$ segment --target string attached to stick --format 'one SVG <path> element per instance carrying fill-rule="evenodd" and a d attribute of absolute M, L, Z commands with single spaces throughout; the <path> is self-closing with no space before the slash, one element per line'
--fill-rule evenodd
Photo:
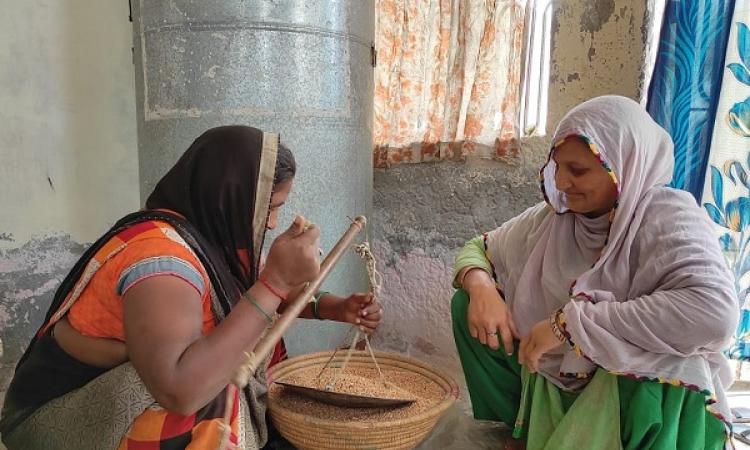
<path fill-rule="evenodd" d="M 368 276 L 369 291 L 373 294 L 375 299 L 379 299 L 380 294 L 382 287 L 382 275 L 378 272 L 375 258 L 371 250 L 369 242 L 369 227 L 365 227 L 365 241 L 352 247 L 354 251 L 365 263 Z M 353 326 L 356 331 L 347 352 L 342 365 L 338 367 L 340 371 L 336 372 L 324 389 L 331 390 L 339 374 L 344 371 L 356 346 L 359 341 L 360 336 L 364 336 L 365 346 L 376 368 L 382 382 L 387 386 L 388 384 L 382 372 L 375 356 L 368 336 L 357 327 Z M 332 360 L 337 350 L 335 350 L 331 357 L 318 374 L 319 379 Z"/>

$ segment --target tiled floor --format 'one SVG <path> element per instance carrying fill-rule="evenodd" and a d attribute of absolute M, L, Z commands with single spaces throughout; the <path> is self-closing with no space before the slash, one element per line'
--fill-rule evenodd
<path fill-rule="evenodd" d="M 435 427 L 429 438 L 417 448 L 421 450 L 463 450 L 467 449 L 478 450 L 500 450 L 504 448 L 498 444 L 510 439 L 510 430 L 506 427 L 490 422 L 477 421 L 472 418 L 467 404 L 458 403 L 448 410 Z"/>

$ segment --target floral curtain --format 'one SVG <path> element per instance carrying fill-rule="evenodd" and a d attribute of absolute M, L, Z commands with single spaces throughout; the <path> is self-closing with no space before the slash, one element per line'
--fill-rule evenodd
<path fill-rule="evenodd" d="M 708 161 L 708 169 L 703 195 L 704 206 L 715 224 L 718 235 L 728 263 L 735 276 L 735 286 L 740 298 L 741 320 L 729 353 L 733 359 L 750 360 L 750 142 L 750 0 L 736 0 L 724 67 L 725 72 L 718 100 L 718 105 Z"/>
<path fill-rule="evenodd" d="M 374 119 L 374 163 L 377 168 L 405 162 L 417 162 L 461 158 L 469 154 L 491 157 L 502 157 L 515 154 L 519 146 L 518 116 L 523 46 L 525 0 L 376 0 L 376 39 L 377 63 L 375 72 Z"/>

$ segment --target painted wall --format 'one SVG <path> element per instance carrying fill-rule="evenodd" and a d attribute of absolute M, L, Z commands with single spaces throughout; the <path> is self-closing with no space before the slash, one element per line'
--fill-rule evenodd
<path fill-rule="evenodd" d="M 384 278 L 383 301 L 387 316 L 375 339 L 376 348 L 407 353 L 443 368 L 463 383 L 463 377 L 454 345 L 450 322 L 451 275 L 454 256 L 468 239 L 496 227 L 541 200 L 538 184 L 538 169 L 546 157 L 548 143 L 546 137 L 523 140 L 523 159 L 512 165 L 488 160 L 471 160 L 467 162 L 405 165 L 375 171 L 374 186 L 375 249 Z M 555 3 L 548 132 L 552 132 L 565 112 L 583 100 L 603 94 L 620 94 L 639 100 L 650 13 L 645 2 L 630 0 L 562 0 Z M 438 444 L 442 448 L 469 448 L 485 437 L 490 441 L 497 438 L 497 433 L 486 426 L 469 420 L 468 393 L 463 389 L 462 407 L 466 415 L 453 414 L 446 420 L 453 432 L 438 433 L 425 448 Z M 471 433 L 455 432 L 457 428 L 472 429 Z"/>
<path fill-rule="evenodd" d="M 5 350 L 0 360 L 0 402 L 17 360 L 42 319 L 57 286 L 84 248 L 84 244 L 92 241 L 119 217 L 139 207 L 134 86 L 131 47 L 132 40 L 127 1 L 28 0 L 3 3 L 0 25 L 0 154 L 0 334 Z"/>

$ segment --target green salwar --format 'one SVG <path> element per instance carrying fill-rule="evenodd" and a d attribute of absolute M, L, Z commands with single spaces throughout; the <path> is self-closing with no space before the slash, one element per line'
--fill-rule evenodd
<path fill-rule="evenodd" d="M 627 377 L 613 375 L 600 368 L 586 387 L 578 393 L 563 391 L 540 375 L 530 374 L 517 361 L 517 345 L 513 355 L 508 355 L 502 350 L 493 350 L 470 336 L 467 321 L 468 295 L 462 290 L 458 290 L 452 300 L 453 331 L 476 419 L 500 421 L 514 428 L 513 437 L 526 440 L 527 450 L 574 450 L 593 449 L 658 450 L 677 449 L 682 450 L 723 449 L 728 433 L 723 422 L 706 410 L 704 394 L 682 387 L 650 381 L 638 381 Z"/>

